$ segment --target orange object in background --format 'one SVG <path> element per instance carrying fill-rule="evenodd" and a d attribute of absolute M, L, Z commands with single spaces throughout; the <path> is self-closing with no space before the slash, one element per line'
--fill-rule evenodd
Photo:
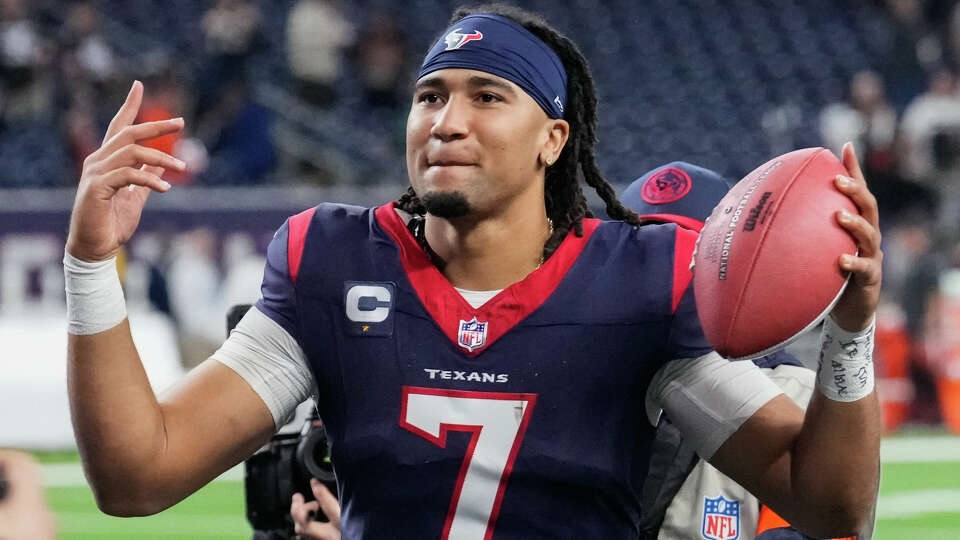
<path fill-rule="evenodd" d="M 960 434 L 960 269 L 950 269 L 940 275 L 938 290 L 929 303 L 925 324 L 924 346 L 928 365 L 936 381 L 941 415 L 946 425 L 952 432 Z"/>
<path fill-rule="evenodd" d="M 762 534 L 768 531 L 774 531 L 774 537 L 776 537 L 774 530 L 784 528 L 791 528 L 790 524 L 782 518 L 766 505 L 762 505 L 759 516 L 756 537 L 760 539 Z M 856 540 L 856 537 L 846 537 L 848 538 L 834 539 L 835 540 Z"/>
<path fill-rule="evenodd" d="M 945 376 L 938 378 L 937 384 L 942 416 L 944 421 L 948 428 L 954 433 L 960 435 L 960 373 L 958 376 L 952 377 Z"/>
<path fill-rule="evenodd" d="M 909 375 L 910 339 L 905 323 L 904 315 L 896 305 L 884 304 L 879 307 L 877 315 L 874 358 L 877 381 L 877 392 L 881 404 L 884 429 L 888 434 L 896 431 L 906 418 L 909 413 L 915 390 Z"/>
<path fill-rule="evenodd" d="M 143 104 L 137 120 L 138 123 L 151 122 L 169 119 L 178 116 L 158 102 L 148 102 Z M 156 149 L 170 155 L 174 155 L 174 149 L 181 136 L 181 133 L 172 133 L 148 140 L 141 143 L 144 146 Z M 188 182 L 189 177 L 176 171 L 166 171 L 162 177 L 173 184 L 183 184 Z"/>
<path fill-rule="evenodd" d="M 145 91 L 140 111 L 136 121 L 140 123 L 164 120 L 181 116 L 184 102 L 183 90 L 175 81 L 175 77 L 171 74 L 160 74 L 145 82 Z M 185 131 L 180 131 L 144 141 L 142 145 L 159 150 L 189 162 L 189 160 L 177 155 L 178 145 L 184 137 Z M 184 173 L 173 171 L 165 171 L 163 178 L 173 184 L 186 184 L 190 182 L 194 173 L 189 170 Z"/>

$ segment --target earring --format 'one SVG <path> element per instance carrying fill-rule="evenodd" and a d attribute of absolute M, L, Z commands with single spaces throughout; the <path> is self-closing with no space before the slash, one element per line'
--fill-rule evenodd
<path fill-rule="evenodd" d="M 549 157 L 545 159 L 546 165 L 548 166 L 552 165 L 553 161 L 553 157 Z"/>

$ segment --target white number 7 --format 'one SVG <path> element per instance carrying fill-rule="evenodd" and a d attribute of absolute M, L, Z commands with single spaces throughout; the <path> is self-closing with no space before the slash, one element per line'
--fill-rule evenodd
<path fill-rule="evenodd" d="M 536 401 L 537 394 L 458 391 L 404 386 L 400 422 L 401 426 L 445 449 L 447 431 L 471 432 L 472 436 L 454 488 L 441 540 L 483 540 L 491 538 L 509 476 Z"/>

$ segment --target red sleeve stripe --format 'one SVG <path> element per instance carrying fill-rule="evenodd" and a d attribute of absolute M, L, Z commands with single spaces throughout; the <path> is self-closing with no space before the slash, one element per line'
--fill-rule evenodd
<path fill-rule="evenodd" d="M 299 268 L 302 258 L 306 236 L 316 208 L 313 207 L 288 219 L 288 233 L 287 254 L 288 270 L 292 282 L 296 284 Z"/>
<path fill-rule="evenodd" d="M 682 298 L 692 279 L 693 275 L 690 269 L 690 265 L 698 236 L 696 232 L 681 227 L 677 227 L 676 233 L 673 272 L 673 285 L 672 312 L 676 312 Z"/>

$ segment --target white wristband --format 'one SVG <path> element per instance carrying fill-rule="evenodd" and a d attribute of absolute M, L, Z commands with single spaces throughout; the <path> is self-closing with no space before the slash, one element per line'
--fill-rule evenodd
<path fill-rule="evenodd" d="M 849 332 L 839 327 L 830 316 L 826 316 L 821 336 L 820 359 L 817 380 L 817 387 L 824 396 L 834 401 L 849 402 L 858 400 L 870 394 L 874 390 L 875 379 L 873 361 L 875 317 L 867 328 L 859 332 Z"/>
<path fill-rule="evenodd" d="M 121 323 L 127 316 L 123 292 L 116 267 L 116 258 L 95 262 L 83 261 L 66 252 L 63 258 L 68 322 L 68 333 L 76 335 L 89 335 L 105 331 Z"/>

